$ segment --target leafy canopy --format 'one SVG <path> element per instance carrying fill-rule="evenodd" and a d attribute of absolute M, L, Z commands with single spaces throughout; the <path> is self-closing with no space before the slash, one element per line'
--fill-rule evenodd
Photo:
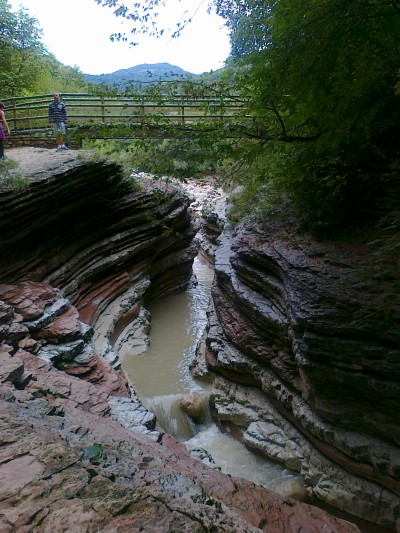
<path fill-rule="evenodd" d="M 153 0 L 133 1 L 125 3 L 123 0 L 95 0 L 97 4 L 106 7 L 112 8 L 115 16 L 123 18 L 131 23 L 130 33 L 133 39 L 128 44 L 135 46 L 138 44 L 137 37 L 142 34 L 146 34 L 153 37 L 160 37 L 165 33 L 169 33 L 172 39 L 178 37 L 183 30 L 191 21 L 197 10 L 192 15 L 184 9 L 185 1 L 177 0 L 183 5 L 181 17 L 176 22 L 174 28 L 166 28 L 159 25 L 158 18 L 161 13 L 167 12 L 170 7 L 171 1 L 168 4 L 167 0 Z M 111 35 L 111 40 L 124 41 L 128 41 L 126 34 L 118 32 Z M 200 0 L 199 5 L 202 5 Z"/>
<path fill-rule="evenodd" d="M 226 18 L 232 39 L 234 56 L 243 65 L 248 65 L 247 73 L 238 80 L 242 93 L 251 95 L 250 106 L 255 118 L 265 130 L 265 138 L 270 138 L 274 132 L 281 131 L 280 139 L 290 144 L 279 149 L 266 149 L 266 157 L 270 160 L 274 179 L 319 218 L 324 216 L 331 221 L 337 215 L 349 215 L 349 209 L 359 195 L 368 204 L 366 196 L 374 194 L 378 183 L 366 177 L 385 154 L 392 149 L 391 142 L 398 142 L 399 99 L 394 90 L 399 67 L 400 14 L 397 3 L 384 0 L 349 1 L 333 0 L 303 1 L 297 0 L 259 1 L 249 2 L 217 0 L 217 11 Z"/>
<path fill-rule="evenodd" d="M 213 0 L 210 6 L 225 19 L 231 37 L 232 57 L 229 63 L 230 92 L 238 93 L 248 104 L 247 112 L 253 119 L 253 133 L 229 142 L 222 124 L 219 133 L 212 138 L 213 150 L 209 153 L 203 140 L 203 156 L 217 157 L 217 165 L 244 187 L 247 205 L 259 205 L 261 214 L 265 206 L 283 198 L 292 202 L 309 225 L 315 229 L 326 230 L 338 224 L 354 224 L 368 213 L 379 193 L 385 189 L 387 177 L 380 169 L 399 143 L 400 106 L 399 101 L 400 3 L 395 0 L 221 0 Z M 157 27 L 157 12 L 166 2 L 135 2 L 130 10 L 117 0 L 96 0 L 100 4 L 115 7 L 117 15 L 125 16 L 133 22 L 133 33 L 145 31 L 157 36 L 163 30 Z M 231 148 L 227 157 L 227 142 Z"/>
<path fill-rule="evenodd" d="M 28 10 L 22 9 L 14 13 L 7 0 L 0 0 L 0 62 L 1 66 L 0 87 L 1 98 L 52 91 L 56 88 L 65 92 L 69 90 L 78 90 L 83 84 L 83 75 L 75 68 L 64 66 L 51 54 L 47 51 L 42 42 L 42 32 L 36 19 L 30 16 Z"/>

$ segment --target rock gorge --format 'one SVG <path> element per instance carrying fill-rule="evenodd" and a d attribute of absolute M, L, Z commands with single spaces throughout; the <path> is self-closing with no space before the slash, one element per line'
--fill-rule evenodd
<path fill-rule="evenodd" d="M 201 531 L 336 532 L 359 531 L 358 527 L 317 507 L 279 495 L 247 481 L 227 476 L 191 457 L 184 446 L 158 428 L 154 415 L 144 409 L 121 369 L 114 345 L 128 324 L 141 317 L 143 301 L 184 290 L 189 282 L 192 262 L 198 251 L 197 225 L 190 215 L 190 201 L 180 189 L 141 179 L 134 190 L 113 162 L 40 149 L 25 148 L 8 151 L 20 163 L 17 171 L 29 177 L 29 186 L 22 191 L 3 190 L 0 194 L 0 401 L 1 405 L 0 460 L 0 531 Z M 363 246 L 322 244 L 308 237 L 298 238 L 282 225 L 226 227 L 216 243 L 218 218 L 209 214 L 207 254 L 215 253 L 215 279 L 207 329 L 198 347 L 193 372 L 200 377 L 214 380 L 211 400 L 219 420 L 238 426 L 245 444 L 302 474 L 312 503 L 321 502 L 394 531 L 399 521 L 399 442 L 397 416 L 398 396 L 399 328 L 383 329 L 362 311 L 369 308 L 383 285 L 360 278 L 356 265 L 366 256 Z"/>
<path fill-rule="evenodd" d="M 230 423 L 240 428 L 243 442 L 248 446 L 300 473 L 308 487 L 312 500 L 326 503 L 390 531 L 398 531 L 400 526 L 399 439 L 398 409 L 400 397 L 399 371 L 400 357 L 400 329 L 398 321 L 385 321 L 374 310 L 382 294 L 392 294 L 393 282 L 382 277 L 367 275 L 366 260 L 370 255 L 370 248 L 356 239 L 343 242 L 319 242 L 309 235 L 297 234 L 290 218 L 261 223 L 245 222 L 221 232 L 215 258 L 215 277 L 207 329 L 198 347 L 192 370 L 195 375 L 213 380 L 212 401 L 220 421 Z M 393 294 L 397 307 L 400 295 Z"/>

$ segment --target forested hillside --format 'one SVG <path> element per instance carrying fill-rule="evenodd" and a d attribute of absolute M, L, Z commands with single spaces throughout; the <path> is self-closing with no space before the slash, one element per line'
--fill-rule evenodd
<path fill-rule="evenodd" d="M 154 85 L 161 81 L 172 81 L 196 78 L 197 75 L 186 71 L 179 67 L 168 63 L 146 64 L 139 65 L 109 73 L 98 75 L 83 74 L 78 68 L 64 65 L 55 58 L 45 47 L 42 42 L 42 31 L 37 20 L 29 15 L 29 11 L 22 9 L 16 12 L 12 11 L 11 6 L 7 0 L 0 0 L 0 59 L 2 67 L 2 73 L 0 81 L 0 97 L 4 99 L 11 96 L 21 96 L 30 94 L 51 92 L 55 90 L 62 92 L 80 92 L 88 90 L 88 84 L 107 86 L 119 91 L 123 91 L 130 87 L 145 84 Z"/>
<path fill-rule="evenodd" d="M 120 70 L 107 74 L 95 75 L 85 74 L 84 77 L 87 82 L 94 84 L 104 84 L 113 86 L 123 90 L 132 85 L 151 84 L 155 84 L 161 81 L 173 81 L 179 79 L 195 78 L 197 75 L 188 72 L 177 66 L 166 63 L 158 63 L 156 64 L 143 64 Z"/>

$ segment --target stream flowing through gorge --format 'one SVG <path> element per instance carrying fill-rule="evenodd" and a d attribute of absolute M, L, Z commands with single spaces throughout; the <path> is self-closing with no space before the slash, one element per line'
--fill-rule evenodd
<path fill-rule="evenodd" d="M 228 432 L 223 432 L 212 420 L 208 408 L 208 384 L 193 378 L 188 366 L 194 357 L 196 346 L 206 324 L 206 311 L 208 306 L 213 275 L 213 269 L 196 257 L 193 267 L 195 281 L 186 292 L 169 296 L 148 305 L 148 310 L 151 315 L 150 343 L 146 351 L 140 354 L 127 352 L 122 360 L 122 365 L 139 397 L 144 406 L 156 415 L 158 426 L 179 440 L 192 447 L 205 449 L 213 458 L 217 466 L 225 473 L 248 479 L 258 484 L 279 492 L 287 480 L 297 478 L 296 474 L 273 462 L 249 450 Z M 204 398 L 206 416 L 200 424 L 196 423 L 180 409 L 181 396 L 190 392 L 195 392 Z"/>

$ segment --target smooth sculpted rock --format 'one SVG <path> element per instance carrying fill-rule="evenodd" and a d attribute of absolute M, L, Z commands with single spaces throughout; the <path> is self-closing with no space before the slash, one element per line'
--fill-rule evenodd
<path fill-rule="evenodd" d="M 189 416 L 195 420 L 201 420 L 205 413 L 205 409 L 204 400 L 199 394 L 195 393 L 189 393 L 182 396 L 180 400 L 180 406 L 183 411 Z"/>
<path fill-rule="evenodd" d="M 220 244 L 215 257 L 215 278 L 206 334 L 198 348 L 199 362 L 192 365 L 194 371 L 203 376 L 205 360 L 210 376 L 218 374 L 226 380 L 216 379 L 212 400 L 220 418 L 241 426 L 246 444 L 300 472 L 316 498 L 354 515 L 393 530 L 399 527 L 400 505 L 400 436 L 397 409 L 400 399 L 400 325 L 395 321 L 384 321 L 378 311 L 383 294 L 388 293 L 399 302 L 397 294 L 393 294 L 386 279 L 369 276 L 370 248 L 361 242 L 343 243 L 319 242 L 307 235 L 294 234 L 288 225 L 271 220 L 266 224 L 244 223 L 232 232 L 227 229 L 219 239 Z"/>

